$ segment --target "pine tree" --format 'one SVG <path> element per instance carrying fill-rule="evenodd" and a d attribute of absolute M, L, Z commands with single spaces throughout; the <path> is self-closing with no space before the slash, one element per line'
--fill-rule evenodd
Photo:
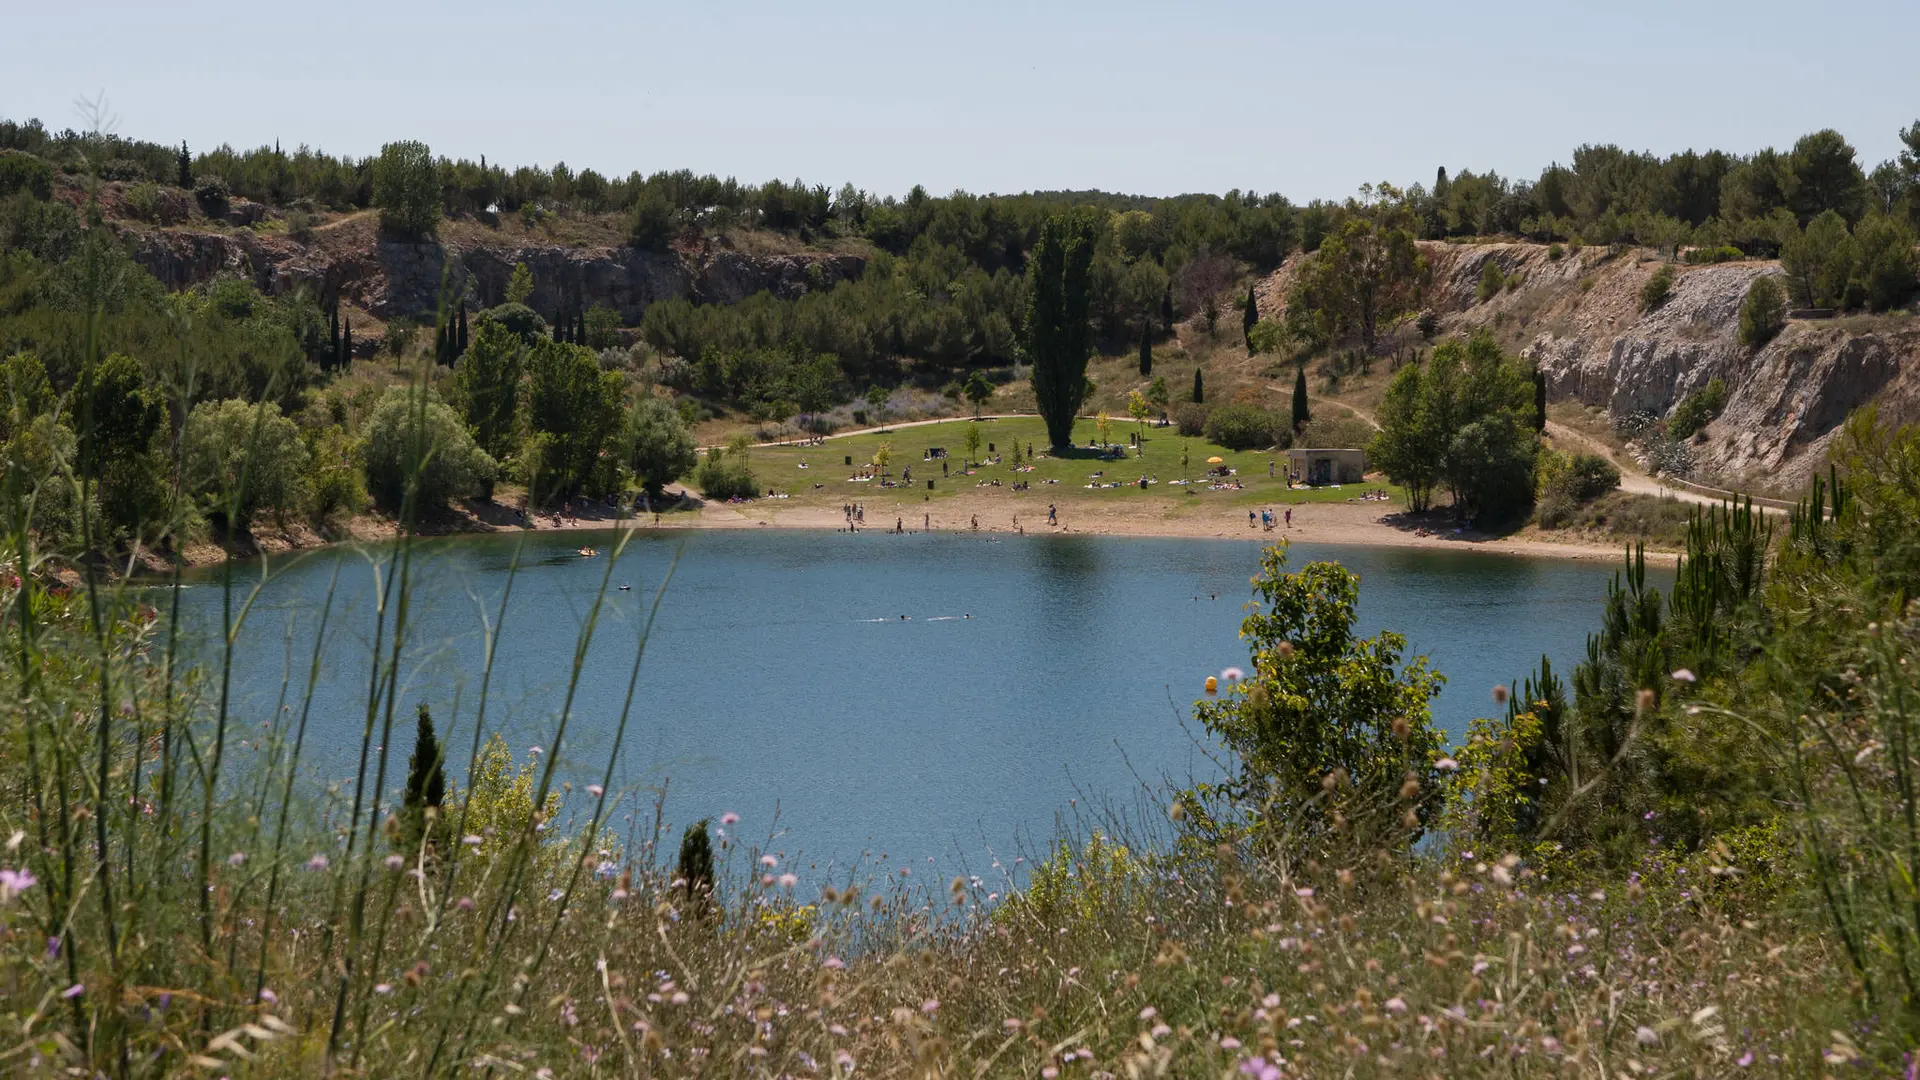
<path fill-rule="evenodd" d="M 1143 322 L 1139 350 L 1139 372 L 1142 377 L 1148 377 L 1152 374 L 1151 329 L 1151 322 Z"/>
<path fill-rule="evenodd" d="M 429 810 L 437 817 L 444 802 L 446 786 L 443 759 L 428 706 L 422 702 L 418 709 L 415 745 L 410 758 L 403 803 L 403 820 L 410 849 L 416 850 L 427 833 Z"/>
<path fill-rule="evenodd" d="M 1254 287 L 1250 284 L 1246 300 L 1243 322 L 1243 335 L 1248 353 L 1250 357 L 1255 351 L 1251 337 L 1251 331 L 1258 324 L 1259 316 Z"/>
<path fill-rule="evenodd" d="M 1194 403 L 1204 403 L 1204 392 L 1202 369 L 1196 368 L 1193 381 L 1192 398 Z"/>
<path fill-rule="evenodd" d="M 712 902 L 714 866 L 711 842 L 708 832 L 708 819 L 702 819 L 685 830 L 679 849 L 677 873 L 690 906 L 697 915 L 704 912 Z"/>
<path fill-rule="evenodd" d="M 1303 364 L 1297 368 L 1295 385 L 1293 389 L 1291 418 L 1294 432 L 1299 433 L 1311 419 L 1309 408 L 1307 382 L 1305 376 L 1305 365 Z"/>
<path fill-rule="evenodd" d="M 177 159 L 177 186 L 185 190 L 191 190 L 193 185 L 192 162 L 187 143 L 183 140 Z"/>

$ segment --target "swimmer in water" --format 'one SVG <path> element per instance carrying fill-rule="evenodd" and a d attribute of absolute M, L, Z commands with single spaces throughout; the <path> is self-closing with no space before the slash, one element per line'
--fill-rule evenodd
<path fill-rule="evenodd" d="M 964 619 L 970 619 L 971 617 L 970 613 L 964 613 L 963 616 Z"/>
<path fill-rule="evenodd" d="M 899 616 L 901 621 L 907 621 L 909 617 L 903 614 Z"/>

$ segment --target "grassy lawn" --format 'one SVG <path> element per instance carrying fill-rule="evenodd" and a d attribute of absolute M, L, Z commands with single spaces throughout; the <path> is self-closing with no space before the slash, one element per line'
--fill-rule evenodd
<path fill-rule="evenodd" d="M 1128 451 L 1124 460 L 1103 460 L 1085 443 L 1096 436 L 1095 421 L 1083 420 L 1075 425 L 1076 450 L 1058 458 L 1047 453 L 1044 424 L 1036 417 L 978 421 L 982 442 L 980 456 L 969 471 L 964 465 L 964 433 L 971 420 L 958 420 L 830 439 L 820 446 L 755 448 L 752 461 L 761 487 L 836 506 L 849 501 L 930 496 L 936 501 L 972 491 L 1010 492 L 1014 482 L 1030 482 L 1032 491 L 1014 493 L 1049 503 L 1167 501 L 1270 505 L 1347 501 L 1364 487 L 1288 490 L 1284 478 L 1285 452 L 1231 451 L 1200 438 L 1181 437 L 1173 427 L 1147 427 L 1143 456 L 1126 446 L 1129 436 L 1141 429 L 1131 422 L 1114 421 L 1110 437 Z M 885 478 L 899 484 L 904 470 L 911 469 L 910 485 L 887 489 L 878 481 L 851 481 L 861 465 L 871 463 L 883 444 L 891 447 Z M 1212 490 L 1206 481 L 1209 457 L 1220 457 L 1245 490 Z M 1016 471 L 1012 451 L 1017 443 L 1025 467 L 1029 445 L 1040 454 L 1029 472 Z M 931 447 L 945 447 L 948 476 L 941 475 L 941 461 L 922 460 Z M 1403 493 L 1391 488 L 1394 503 L 1404 505 Z M 1143 475 L 1156 482 L 1143 489 L 1137 483 Z M 1123 486 L 1090 488 L 1086 485 L 1117 483 Z M 1275 465 L 1275 478 L 1268 477 L 1269 461 Z M 1183 474 L 1195 482 L 1180 485 Z M 1189 463 L 1181 465 L 1183 448 Z M 935 481 L 929 494 L 926 480 Z"/>

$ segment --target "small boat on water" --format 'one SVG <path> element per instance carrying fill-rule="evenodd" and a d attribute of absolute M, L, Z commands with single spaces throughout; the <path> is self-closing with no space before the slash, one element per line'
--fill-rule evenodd
<path fill-rule="evenodd" d="M 597 556 L 597 550 L 590 547 L 583 547 L 578 550 L 578 555 L 582 557 L 589 558 Z"/>

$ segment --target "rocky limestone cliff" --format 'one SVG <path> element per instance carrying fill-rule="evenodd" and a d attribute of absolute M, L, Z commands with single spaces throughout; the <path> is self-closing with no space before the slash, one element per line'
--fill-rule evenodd
<path fill-rule="evenodd" d="M 527 303 L 544 314 L 579 303 L 614 306 L 629 326 L 637 323 L 648 304 L 676 297 L 730 305 L 764 290 L 788 299 L 862 275 L 866 261 L 860 255 L 823 253 L 753 254 L 724 250 L 695 253 L 652 253 L 621 246 L 489 242 L 470 228 L 431 243 L 408 243 L 381 239 L 368 218 L 316 229 L 305 239 L 241 229 L 222 231 L 121 226 L 137 261 L 171 288 L 187 288 L 226 273 L 249 276 L 261 290 L 280 295 L 302 288 L 317 296 L 336 296 L 380 319 L 430 317 L 438 307 L 443 280 L 451 280 L 473 308 L 501 303 L 515 264 L 526 263 L 536 285 Z"/>
<path fill-rule="evenodd" d="M 1696 478 L 1763 491 L 1792 492 L 1823 465 L 1826 447 L 1845 418 L 1862 405 L 1878 403 L 1885 417 L 1896 422 L 1920 421 L 1920 322 L 1909 312 L 1831 320 L 1794 320 L 1775 340 L 1756 352 L 1738 340 L 1738 312 L 1753 279 L 1781 273 L 1778 263 L 1757 260 L 1706 266 L 1676 265 L 1671 295 L 1651 312 L 1640 311 L 1640 288 L 1661 263 L 1646 252 L 1571 251 L 1554 260 L 1544 245 L 1422 243 L 1431 278 L 1423 301 L 1449 332 L 1487 328 L 1521 355 L 1538 362 L 1547 377 L 1549 398 L 1602 407 L 1617 421 L 1640 411 L 1667 417 L 1687 393 L 1719 376 L 1728 388 L 1728 401 L 1720 417 L 1695 437 L 1693 449 Z M 1302 256 L 1296 256 L 1256 289 L 1265 318 L 1284 313 L 1286 288 Z M 1481 303 L 1477 293 L 1488 260 L 1517 283 Z"/>

